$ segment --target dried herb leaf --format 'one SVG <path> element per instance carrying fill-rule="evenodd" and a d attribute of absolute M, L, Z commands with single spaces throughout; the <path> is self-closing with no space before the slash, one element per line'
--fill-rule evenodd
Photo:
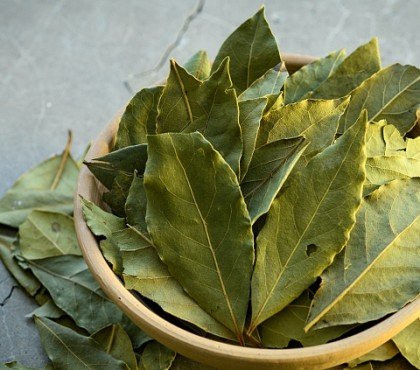
<path fill-rule="evenodd" d="M 170 369 L 177 353 L 162 345 L 156 341 L 152 341 L 146 345 L 142 355 L 141 360 L 143 366 L 145 370 L 166 370 Z"/>
<path fill-rule="evenodd" d="M 231 71 L 232 81 L 235 88 L 239 93 L 247 89 L 257 79 L 262 76 L 270 69 L 280 64 L 281 60 L 276 40 L 266 20 L 263 6 L 255 15 L 247 20 L 236 29 L 223 43 L 214 61 L 212 70 L 214 71 L 228 55 L 231 59 Z"/>
<path fill-rule="evenodd" d="M 210 75 L 211 69 L 211 63 L 206 52 L 206 51 L 201 50 L 196 53 L 185 63 L 184 67 L 186 71 L 195 77 L 199 80 L 203 80 L 207 79 Z"/>
<path fill-rule="evenodd" d="M 394 312 L 416 297 L 420 289 L 420 282 L 417 278 L 420 264 L 417 248 L 417 241 L 420 230 L 420 199 L 419 188 L 420 180 L 397 180 L 381 187 L 364 200 L 357 215 L 356 223 L 351 233 L 348 244 L 322 276 L 322 283 L 314 298 L 308 320 L 307 329 L 315 325 L 319 328 L 327 326 L 360 323 L 378 319 L 389 313 Z"/>
<path fill-rule="evenodd" d="M 126 216 L 128 224 L 135 227 L 143 233 L 147 234 L 148 233 L 145 219 L 146 215 L 147 200 L 142 177 L 134 176 L 133 181 L 129 190 L 125 206 Z"/>
<path fill-rule="evenodd" d="M 392 341 L 388 341 L 379 347 L 356 359 L 348 362 L 350 369 L 360 364 L 370 361 L 387 361 L 395 356 L 399 353 L 398 349 Z"/>
<path fill-rule="evenodd" d="M 417 368 L 420 368 L 420 319 L 418 319 L 415 321 L 396 336 L 392 339 L 396 345 L 403 356 L 413 365 Z"/>
<path fill-rule="evenodd" d="M 349 130 L 332 145 L 312 159 L 306 167 L 290 179 L 289 184 L 274 201 L 270 209 L 266 222 L 257 239 L 257 258 L 252 280 L 252 321 L 248 332 L 252 332 L 258 325 L 284 308 L 295 299 L 316 280 L 317 276 L 329 265 L 336 254 L 344 247 L 354 223 L 354 215 L 360 204 L 364 177 L 366 112 L 359 119 L 356 126 Z"/>
<path fill-rule="evenodd" d="M 151 237 L 161 258 L 168 266 L 170 273 L 176 278 L 191 297 L 207 312 L 235 333 L 241 343 L 249 296 L 249 286 L 253 261 L 253 238 L 250 219 L 235 174 L 220 155 L 200 133 L 190 134 L 166 134 L 149 137 L 149 159 L 147 163 L 144 180 L 147 197 L 147 213 L 146 220 Z"/>

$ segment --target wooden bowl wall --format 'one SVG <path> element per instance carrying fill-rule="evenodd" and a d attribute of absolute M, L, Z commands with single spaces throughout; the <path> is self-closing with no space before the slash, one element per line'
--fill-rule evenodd
<path fill-rule="evenodd" d="M 150 336 L 177 352 L 191 359 L 220 369 L 233 370 L 311 369 L 326 369 L 352 360 L 376 348 L 390 339 L 420 316 L 420 298 L 409 304 L 399 311 L 372 327 L 356 335 L 327 344 L 310 347 L 294 349 L 263 349 L 242 347 L 223 343 L 196 335 L 172 324 L 153 312 L 140 300 L 126 289 L 119 278 L 115 275 L 103 256 L 97 241 L 84 221 L 79 196 L 83 197 L 97 204 L 101 204 L 101 197 L 103 188 L 84 165 L 79 176 L 74 206 L 74 213 L 75 225 L 78 239 L 85 261 L 99 284 L 109 298 L 118 305 L 123 312 L 139 327 Z M 109 152 L 118 127 L 120 114 L 108 124 L 94 142 L 88 154 L 87 159 L 97 158 Z M 284 56 L 288 70 L 292 72 L 315 59 L 311 57 L 290 54 Z"/>

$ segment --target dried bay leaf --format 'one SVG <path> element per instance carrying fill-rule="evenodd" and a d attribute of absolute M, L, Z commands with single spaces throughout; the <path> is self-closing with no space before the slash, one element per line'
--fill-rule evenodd
<path fill-rule="evenodd" d="M 401 353 L 411 364 L 417 368 L 420 368 L 420 318 L 419 318 L 402 331 L 396 336 L 392 339 L 398 348 Z"/>
<path fill-rule="evenodd" d="M 406 155 L 408 158 L 412 158 L 418 160 L 420 160 L 420 137 L 416 137 L 418 138 L 410 139 L 412 138 L 407 138 L 406 145 Z"/>
<path fill-rule="evenodd" d="M 224 41 L 213 63 L 212 72 L 228 55 L 231 59 L 231 75 L 233 84 L 236 90 L 240 93 L 247 89 L 256 80 L 263 75 L 270 69 L 280 64 L 281 60 L 276 40 L 265 17 L 263 6 L 255 15 L 244 22 Z"/>
<path fill-rule="evenodd" d="M 30 313 L 30 314 L 26 315 L 26 317 L 34 317 L 32 316 L 41 317 L 45 317 L 51 319 L 57 319 L 63 317 L 66 313 L 58 307 L 54 302 L 52 299 L 48 299 L 48 301 Z"/>
<path fill-rule="evenodd" d="M 156 341 L 152 341 L 147 344 L 142 354 L 141 358 L 141 362 L 145 370 L 169 370 L 175 358 L 176 353 L 163 345 Z"/>
<path fill-rule="evenodd" d="M 114 233 L 112 237 L 112 242 L 117 245 L 121 253 L 124 267 L 123 276 L 124 282 L 127 289 L 133 289 L 149 299 L 155 302 L 164 310 L 174 316 L 191 323 L 211 334 L 224 338 L 235 340 L 233 333 L 213 318 L 205 311 L 185 292 L 180 284 L 172 276 L 169 272 L 167 267 L 160 259 L 153 245 L 143 235 L 133 228 Z"/>
<path fill-rule="evenodd" d="M 35 318 L 35 322 L 39 332 L 43 346 L 52 362 L 55 369 L 92 369 L 117 370 L 115 369 L 127 370 L 128 368 L 124 362 L 116 359 L 104 351 L 96 341 L 91 338 L 82 335 L 70 329 L 60 325 L 46 318 Z"/>
<path fill-rule="evenodd" d="M 334 257 L 345 245 L 355 221 L 355 215 L 362 197 L 362 186 L 364 179 L 366 112 L 358 120 L 357 125 L 343 135 L 333 144 L 312 159 L 305 168 L 290 179 L 288 187 L 284 188 L 272 204 L 265 224 L 257 238 L 257 258 L 252 280 L 252 320 L 248 332 L 253 332 L 258 325 L 284 308 L 295 299 L 316 280 L 317 276 L 331 263 Z"/>
<path fill-rule="evenodd" d="M 251 219 L 252 224 L 262 215 L 269 211 L 272 202 L 297 162 L 308 147 L 303 138 L 298 138 L 277 140 L 269 143 L 258 148 L 254 153 L 248 171 L 241 184 L 242 191 Z"/>
<path fill-rule="evenodd" d="M 145 234 L 148 234 L 147 226 L 145 220 L 146 214 L 147 200 L 142 177 L 134 176 L 133 181 L 130 187 L 125 206 L 125 209 L 127 224 L 131 225 Z"/>
<path fill-rule="evenodd" d="M 134 174 L 130 174 L 121 172 L 115 178 L 111 188 L 108 192 L 104 193 L 102 198 L 105 203 L 109 206 L 114 214 L 120 217 L 126 217 L 125 210 L 125 205 L 134 176 L 137 176 Z"/>
<path fill-rule="evenodd" d="M 65 214 L 55 212 L 34 210 L 30 213 L 25 221 L 19 226 L 20 246 L 20 251 L 23 257 L 27 259 L 40 259 L 54 256 L 71 254 L 76 255 L 81 255 L 75 231 L 73 218 Z"/>
<path fill-rule="evenodd" d="M 304 66 L 287 78 L 284 85 L 285 99 L 285 103 L 288 104 L 301 100 L 309 93 L 313 91 L 327 79 L 331 76 L 331 75 L 343 61 L 345 57 L 345 50 L 341 50 L 332 53 L 325 57 L 315 60 L 315 61 Z"/>
<path fill-rule="evenodd" d="M 353 368 L 360 364 L 370 361 L 386 361 L 391 359 L 399 353 L 398 349 L 392 341 L 389 341 L 384 343 L 384 344 L 362 356 L 354 360 L 348 362 L 350 368 Z"/>
<path fill-rule="evenodd" d="M 190 134 L 163 134 L 149 137 L 149 159 L 147 163 L 144 180 L 147 198 L 147 213 L 146 220 L 151 237 L 160 257 L 168 266 L 170 272 L 180 283 L 187 292 L 202 308 L 237 335 L 239 342 L 243 341 L 242 335 L 249 298 L 249 289 L 253 260 L 253 237 L 250 219 L 235 174 L 220 155 L 200 133 Z"/>
<path fill-rule="evenodd" d="M 419 269 L 418 237 L 420 230 L 420 206 L 419 179 L 397 180 L 381 187 L 364 200 L 357 215 L 355 224 L 346 247 L 336 258 L 334 262 L 322 275 L 322 283 L 314 298 L 306 327 L 307 329 L 315 326 L 319 328 L 328 326 L 367 322 L 378 319 L 399 309 L 418 295 L 420 284 L 418 279 Z"/>
<path fill-rule="evenodd" d="M 137 370 L 137 362 L 130 338 L 121 326 L 115 324 L 101 330 L 98 332 L 94 333 L 91 337 L 103 350 L 114 358 L 118 360 L 123 361 L 127 366 L 129 370 Z"/>
<path fill-rule="evenodd" d="M 371 41 L 359 47 L 345 59 L 341 63 L 335 70 L 314 92 L 309 95 L 310 98 L 317 99 L 331 99 L 343 97 L 348 94 L 365 80 L 380 70 L 381 65 L 377 38 L 373 38 Z M 360 111 L 355 118 L 356 120 L 360 113 Z"/>
<path fill-rule="evenodd" d="M 54 369 L 52 365 L 51 364 L 47 364 L 45 367 L 36 369 L 32 367 L 27 367 L 23 365 L 16 361 L 12 361 L 4 364 L 0 364 L 0 370 L 6 370 L 10 369 L 19 370 L 52 370 Z"/>
<path fill-rule="evenodd" d="M 171 367 L 171 370 L 216 370 L 216 368 L 196 362 L 185 357 L 179 354 L 178 353 Z"/>
<path fill-rule="evenodd" d="M 236 173 L 238 174 L 242 150 L 241 129 L 239 125 L 239 112 L 237 99 L 229 74 L 229 58 L 225 58 L 215 72 L 203 83 L 197 80 L 173 61 L 171 61 L 171 70 L 162 96 L 159 102 L 157 122 L 158 133 L 175 132 L 191 132 L 200 131 L 222 155 Z"/>
<path fill-rule="evenodd" d="M 195 77 L 199 80 L 203 80 L 207 79 L 210 75 L 211 69 L 211 63 L 206 52 L 206 51 L 201 50 L 196 53 L 185 63 L 184 67 L 186 71 Z"/>
<path fill-rule="evenodd" d="M 326 343 L 343 335 L 352 327 L 348 326 L 340 326 L 311 331 L 307 333 L 304 330 L 307 315 L 309 311 L 311 301 L 306 291 L 301 296 L 281 311 L 261 324 L 259 330 L 264 346 L 274 348 L 282 348 L 287 346 L 292 339 L 298 341 L 304 346 L 312 346 Z"/>
<path fill-rule="evenodd" d="M 116 136 L 115 149 L 119 149 L 130 146 L 140 144 L 147 144 L 147 134 L 154 134 L 156 131 L 156 122 L 158 101 L 163 92 L 163 86 L 156 86 L 149 88 L 144 88 L 135 95 L 128 104 L 120 120 L 119 127 Z"/>
<path fill-rule="evenodd" d="M 418 68 L 407 65 L 395 64 L 381 70 L 365 81 L 352 92 L 350 102 L 346 111 L 340 120 L 339 132 L 342 133 L 354 123 L 362 110 L 366 109 L 368 113 L 368 117 L 369 121 L 378 121 L 386 118 L 388 123 L 393 125 L 399 130 L 401 134 L 405 134 L 413 125 L 416 118 L 415 114 L 420 98 L 420 72 Z"/>

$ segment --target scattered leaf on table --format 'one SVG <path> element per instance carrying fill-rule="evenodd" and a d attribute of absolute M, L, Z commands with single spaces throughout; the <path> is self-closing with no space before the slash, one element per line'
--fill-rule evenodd
<path fill-rule="evenodd" d="M 389 341 L 384 343 L 384 344 L 362 356 L 354 360 L 348 362 L 351 369 L 358 365 L 370 361 L 387 361 L 395 356 L 399 353 L 398 349 L 392 341 Z"/>
<path fill-rule="evenodd" d="M 241 184 L 242 191 L 251 219 L 252 224 L 262 215 L 268 211 L 274 199 L 296 164 L 303 154 L 308 146 L 303 138 L 276 140 L 260 147 L 255 151 L 247 173 Z"/>
<path fill-rule="evenodd" d="M 149 88 L 145 88 L 138 92 L 131 100 L 127 106 L 120 120 L 119 127 L 116 136 L 115 149 L 121 149 L 130 146 L 140 144 L 147 144 L 147 134 L 154 134 L 156 131 L 156 122 L 158 101 L 163 91 L 163 86 L 157 86 Z"/>
<path fill-rule="evenodd" d="M 209 78 L 202 83 L 186 72 L 182 67 L 171 61 L 171 71 L 161 98 L 159 102 L 158 127 L 158 133 L 173 132 L 191 132 L 198 131 L 202 133 L 215 149 L 219 151 L 235 172 L 239 173 L 239 166 L 242 150 L 241 129 L 239 125 L 239 116 L 238 105 L 235 91 L 231 88 L 232 84 L 229 73 L 229 61 L 227 57 Z"/>
<path fill-rule="evenodd" d="M 150 341 L 146 346 L 142 354 L 141 360 L 143 367 L 147 370 L 166 370 L 170 369 L 173 362 L 175 358 L 176 354 L 175 352 L 155 341 Z"/>
<path fill-rule="evenodd" d="M 322 275 L 322 283 L 313 300 L 306 328 L 331 326 L 365 322 L 378 319 L 388 314 L 396 311 L 415 298 L 419 291 L 420 256 L 418 252 L 418 237 L 420 230 L 420 195 L 419 191 L 420 179 L 396 180 L 381 187 L 364 200 L 357 214 L 356 221 L 346 248 L 335 258 L 334 262 Z"/>
<path fill-rule="evenodd" d="M 248 170 L 248 168 L 255 150 L 256 141 L 262 115 L 267 103 L 267 98 L 256 98 L 256 99 L 239 102 L 239 123 L 241 128 L 241 132 L 243 145 L 243 153 L 240 162 L 240 174 L 239 178 L 243 179 Z"/>
<path fill-rule="evenodd" d="M 191 297 L 205 310 L 216 319 L 234 332 L 241 341 L 248 306 L 250 281 L 253 263 L 253 237 L 250 219 L 235 174 L 220 155 L 200 133 L 190 134 L 166 134 L 149 137 L 149 159 L 147 163 L 144 179 L 147 198 L 147 213 L 146 220 L 151 237 L 161 258 L 168 266 L 170 273 L 176 278 Z"/>
<path fill-rule="evenodd" d="M 304 66 L 287 78 L 284 85 L 285 99 L 285 103 L 288 104 L 301 100 L 309 93 L 313 91 L 327 79 L 337 68 L 341 64 L 345 57 L 345 50 L 341 50 L 332 53 L 325 57 L 315 60 L 315 61 Z"/>
<path fill-rule="evenodd" d="M 263 6 L 255 15 L 244 22 L 224 41 L 217 55 L 213 64 L 212 71 L 216 70 L 220 63 L 228 56 L 231 58 L 231 75 L 233 84 L 235 88 L 239 93 L 247 89 L 256 80 L 263 75 L 270 69 L 275 67 L 281 63 L 281 60 L 276 40 L 265 17 Z"/>
<path fill-rule="evenodd" d="M 388 123 L 393 125 L 399 130 L 401 134 L 405 134 L 413 125 L 416 118 L 415 111 L 420 99 L 420 70 L 415 67 L 407 65 L 394 64 L 378 72 L 365 81 L 352 92 L 350 102 L 346 111 L 340 120 L 339 132 L 342 133 L 354 123 L 362 110 L 366 109 L 368 113 L 368 121 L 376 121 L 386 119 Z"/>
<path fill-rule="evenodd" d="M 127 365 L 129 370 L 137 370 L 137 363 L 135 354 L 129 337 L 122 327 L 118 325 L 112 325 L 93 334 L 91 338 L 95 340 L 103 350 L 114 358 L 122 361 Z"/>
<path fill-rule="evenodd" d="M 210 75 L 211 69 L 211 63 L 206 52 L 207 51 L 200 50 L 191 57 L 184 65 L 185 70 L 199 80 L 203 80 L 207 79 Z"/>
<path fill-rule="evenodd" d="M 18 370 L 54 370 L 53 366 L 51 364 L 47 364 L 45 367 L 36 369 L 32 367 L 28 367 L 23 365 L 16 361 L 11 361 L 13 362 L 10 362 L 3 364 L 0 363 L 0 370 L 7 370 L 11 369 Z"/>
<path fill-rule="evenodd" d="M 124 362 L 116 359 L 102 349 L 92 338 L 86 337 L 70 329 L 60 325 L 46 318 L 34 318 L 39 332 L 43 346 L 56 369 L 68 370 L 79 369 L 127 370 L 128 368 Z"/>
<path fill-rule="evenodd" d="M 27 317 L 31 317 L 35 316 L 40 317 L 45 317 L 51 319 L 57 319 L 65 315 L 65 312 L 58 307 L 51 298 L 48 301 L 41 306 L 36 309 L 26 316 Z"/>
<path fill-rule="evenodd" d="M 364 178 L 366 113 L 363 113 L 354 127 L 343 135 L 332 145 L 313 158 L 305 168 L 290 179 L 287 186 L 274 201 L 269 211 L 265 225 L 257 237 L 257 258 L 252 280 L 252 319 L 249 332 L 253 331 L 258 325 L 284 308 L 295 299 L 316 280 L 317 276 L 331 263 L 334 257 L 345 245 L 355 221 L 355 213 L 359 207 L 362 196 L 362 186 Z"/>
<path fill-rule="evenodd" d="M 419 369 L 420 367 L 420 318 L 419 318 L 393 338 L 393 340 L 403 356 L 414 366 Z"/>
<path fill-rule="evenodd" d="M 167 267 L 160 259 L 154 247 L 140 234 L 135 229 L 131 228 L 115 233 L 112 237 L 112 242 L 116 244 L 121 252 L 122 256 L 124 269 L 123 276 L 125 285 L 127 289 L 134 289 L 144 296 L 158 304 L 163 310 L 176 317 L 193 324 L 209 333 L 213 334 L 219 337 L 235 340 L 233 333 L 213 318 L 205 311 L 184 291 L 182 287 L 172 276 L 169 272 Z"/>
<path fill-rule="evenodd" d="M 330 99 L 342 97 L 348 94 L 365 80 L 380 70 L 381 64 L 377 38 L 373 38 L 371 41 L 359 47 L 345 59 L 342 62 L 335 70 L 314 92 L 309 95 L 310 98 L 319 99 Z M 357 119 L 360 112 L 354 117 Z"/>
<path fill-rule="evenodd" d="M 274 348 L 282 348 L 287 346 L 292 339 L 298 341 L 304 346 L 312 346 L 326 343 L 341 336 L 352 328 L 349 326 L 339 326 L 312 331 L 305 333 L 304 328 L 311 302 L 306 291 L 301 296 L 286 307 L 281 311 L 261 324 L 259 331 L 264 346 Z"/>
<path fill-rule="evenodd" d="M 75 231 L 73 218 L 65 214 L 55 212 L 34 210 L 30 213 L 25 221 L 19 226 L 20 246 L 20 251 L 23 257 L 27 259 L 40 259 L 54 256 L 70 254 L 77 255 L 81 255 Z"/>

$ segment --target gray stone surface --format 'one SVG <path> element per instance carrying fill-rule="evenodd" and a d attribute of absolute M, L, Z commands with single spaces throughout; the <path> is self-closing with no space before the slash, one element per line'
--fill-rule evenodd
<path fill-rule="evenodd" d="M 0 0 L 0 144 L 1 171 L 0 194 L 4 192 L 22 172 L 52 154 L 60 151 L 65 144 L 67 128 L 74 132 L 74 154 L 80 155 L 86 145 L 132 94 L 126 83 L 134 89 L 163 78 L 166 71 L 166 58 L 163 68 L 156 68 L 168 48 L 170 56 L 183 62 L 198 49 L 206 49 L 213 58 L 221 42 L 242 21 L 256 11 L 261 2 L 248 0 L 207 0 L 201 12 L 185 23 L 186 18 L 197 6 L 197 0 L 169 1 L 109 0 L 45 0 L 41 1 L 11 0 Z M 375 35 L 379 37 L 384 65 L 396 62 L 419 64 L 420 54 L 418 36 L 419 0 L 369 0 L 338 1 L 266 0 L 267 14 L 283 51 L 317 55 L 324 55 L 333 50 L 344 47 L 350 51 Z M 46 360 L 33 323 L 25 317 L 36 305 L 19 289 L 14 289 L 10 297 L 0 308 L 0 362 L 16 359 L 28 365 L 41 366 Z M 0 264 L 0 303 L 8 296 L 15 283 Z M 177 37 L 179 29 L 188 25 L 188 29 Z"/>

